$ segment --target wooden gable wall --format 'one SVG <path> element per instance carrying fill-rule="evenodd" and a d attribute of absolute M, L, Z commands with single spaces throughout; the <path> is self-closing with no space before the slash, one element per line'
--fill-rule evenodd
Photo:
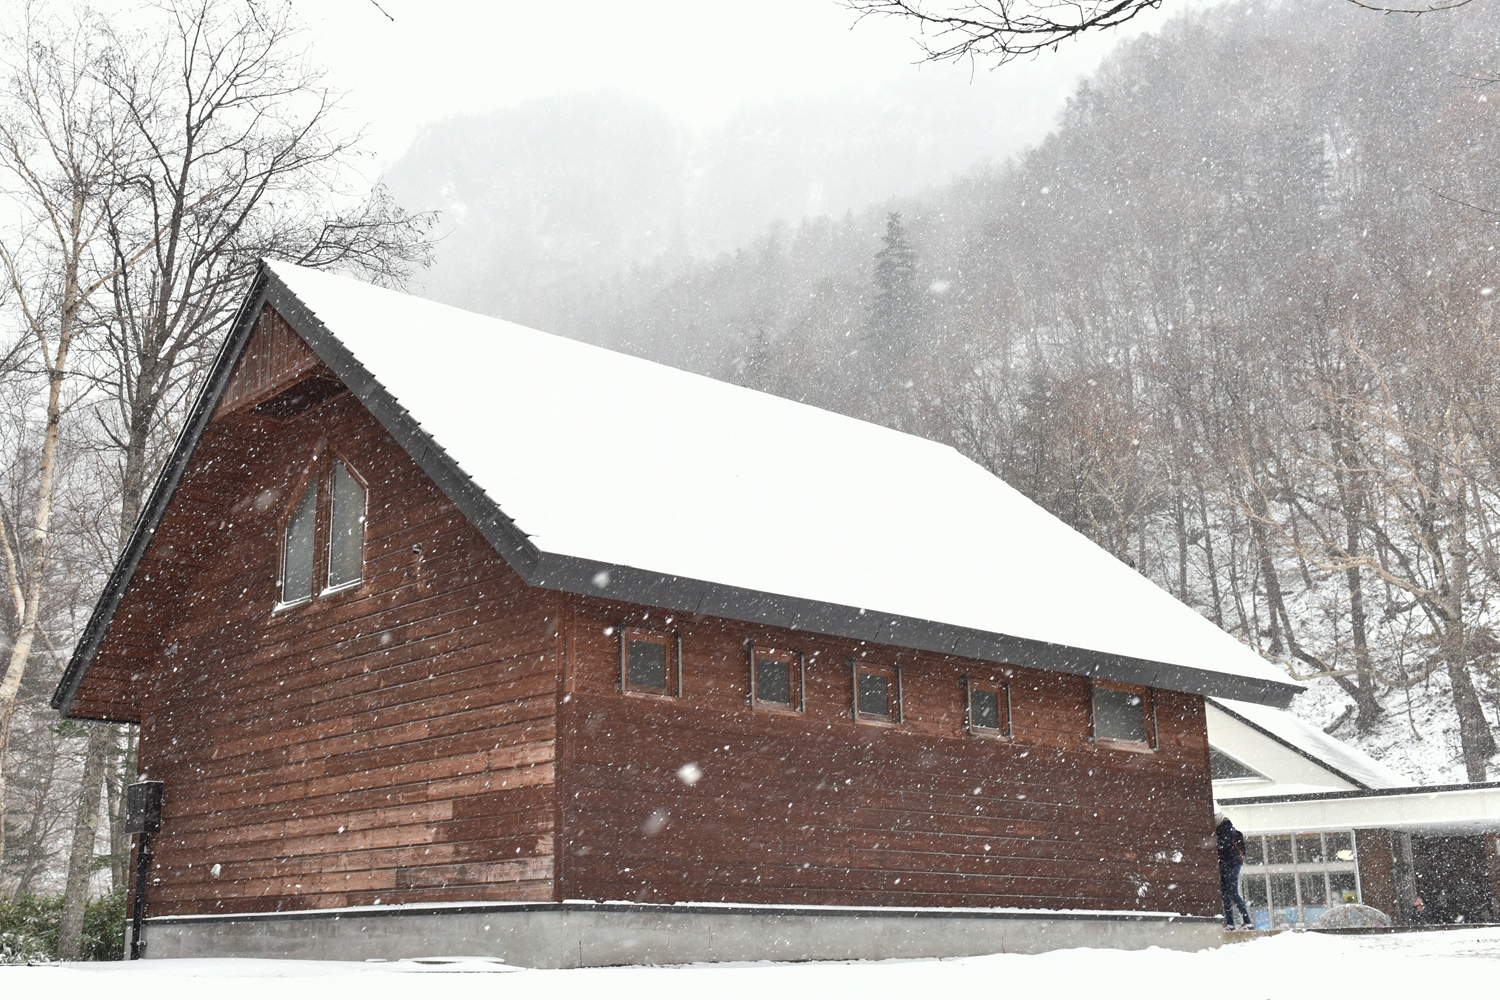
<path fill-rule="evenodd" d="M 141 732 L 140 771 L 166 783 L 164 827 L 158 841 L 150 905 L 152 915 L 270 910 L 439 900 L 552 899 L 553 753 L 559 678 L 556 597 L 525 586 L 350 392 L 335 394 L 288 420 L 269 415 L 264 405 L 318 370 L 291 350 L 280 353 L 292 363 L 268 370 L 265 350 L 249 350 L 251 388 L 233 385 L 197 451 L 97 663 L 133 663 Z M 276 611 L 282 529 L 311 468 L 326 474 L 333 454 L 369 482 L 364 582 L 356 588 Z M 115 693 L 109 670 L 87 677 L 76 704 L 98 707 Z M 252 347 L 287 328 L 270 314 Z"/>

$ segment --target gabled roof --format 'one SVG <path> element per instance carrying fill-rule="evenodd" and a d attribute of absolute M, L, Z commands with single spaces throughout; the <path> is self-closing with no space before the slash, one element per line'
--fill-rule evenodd
<path fill-rule="evenodd" d="M 1214 706 L 1272 740 L 1277 742 L 1362 790 L 1409 788 L 1413 783 L 1409 778 L 1358 749 L 1335 738 L 1287 711 L 1261 704 L 1214 698 Z"/>
<path fill-rule="evenodd" d="M 60 685 L 53 704 L 65 711 L 243 347 L 263 302 L 274 307 L 425 470 L 524 579 L 536 586 L 956 655 L 1279 704 L 1300 690 L 1277 668 L 950 447 L 794 402 L 323 272 L 267 261 Z"/>

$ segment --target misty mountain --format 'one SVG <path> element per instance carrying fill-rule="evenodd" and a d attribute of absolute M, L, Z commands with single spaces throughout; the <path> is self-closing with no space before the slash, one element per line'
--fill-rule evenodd
<path fill-rule="evenodd" d="M 772 219 L 795 221 L 861 210 L 873 202 L 938 186 L 978 162 L 1007 155 L 1044 132 L 1054 108 L 1044 98 L 991 79 L 956 88 L 951 78 L 934 76 L 915 87 L 784 102 L 739 111 L 720 126 L 683 126 L 645 102 L 606 92 L 536 100 L 492 114 L 443 121 L 426 128 L 384 178 L 398 200 L 411 210 L 440 210 L 444 237 L 424 286 L 426 294 L 465 308 L 587 338 L 612 311 L 605 289 L 639 267 L 663 268 L 669 274 L 751 242 Z"/>

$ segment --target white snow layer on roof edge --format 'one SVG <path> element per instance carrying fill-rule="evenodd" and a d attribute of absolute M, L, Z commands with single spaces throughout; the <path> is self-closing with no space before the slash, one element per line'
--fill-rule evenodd
<path fill-rule="evenodd" d="M 1289 712 L 1260 704 L 1214 697 L 1215 703 L 1370 789 L 1405 788 L 1415 784 L 1410 778 L 1358 749 L 1333 737 Z"/>
<path fill-rule="evenodd" d="M 949 446 L 605 349 L 299 266 L 272 262 L 270 269 L 542 551 L 608 564 L 1250 678 L 1288 682 L 1283 672 Z"/>

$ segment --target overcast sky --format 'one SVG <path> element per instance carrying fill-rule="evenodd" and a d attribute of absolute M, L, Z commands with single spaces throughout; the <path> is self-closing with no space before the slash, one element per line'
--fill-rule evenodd
<path fill-rule="evenodd" d="M 330 83 L 350 93 L 346 105 L 356 120 L 369 123 L 368 147 L 386 161 L 399 156 L 423 124 L 455 115 L 501 108 L 533 97 L 612 88 L 653 102 L 686 124 L 713 125 L 739 109 L 780 99 L 909 84 L 936 100 L 1005 102 L 1035 118 L 1036 106 L 1058 107 L 1070 89 L 1125 33 L 1108 33 L 1033 60 L 995 70 L 948 65 L 919 65 L 910 24 L 885 17 L 859 21 L 835 0 L 684 0 L 669 2 L 469 0 L 358 0 L 296 0 L 294 7 L 308 27 L 311 55 L 331 70 Z M 1163 16 L 1141 17 L 1140 27 L 1159 25 Z M 1169 15 L 1187 5 L 1168 2 Z"/>

